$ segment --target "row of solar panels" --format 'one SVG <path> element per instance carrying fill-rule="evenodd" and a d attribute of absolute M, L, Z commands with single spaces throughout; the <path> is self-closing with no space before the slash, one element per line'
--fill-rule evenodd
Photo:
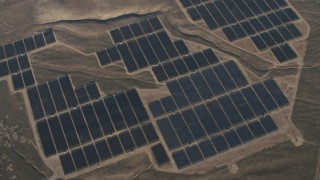
<path fill-rule="evenodd" d="M 179 169 L 188 167 L 189 166 L 198 163 L 216 155 L 224 152 L 228 150 L 236 147 L 242 144 L 244 144 L 256 139 L 260 138 L 277 130 L 278 129 L 272 118 L 270 116 L 266 116 L 261 118 L 258 120 L 248 123 L 248 125 L 243 125 L 233 129 L 231 129 L 221 134 L 214 136 L 190 146 L 188 146 L 183 149 L 178 150 L 172 153 L 172 156 L 176 164 Z"/>
<path fill-rule="evenodd" d="M 282 44 L 293 39 L 301 37 L 302 35 L 301 33 L 294 24 L 286 24 L 288 25 L 281 26 L 276 29 L 272 29 L 266 32 L 265 32 L 252 36 L 251 39 L 256 46 L 260 51 L 262 51 L 268 48 L 272 48 L 272 47 L 277 45 Z"/>
<path fill-rule="evenodd" d="M 155 142 L 158 141 L 158 137 L 151 123 L 146 123 L 141 126 L 143 127 L 138 126 L 122 132 L 117 135 L 112 136 L 105 139 L 100 140 L 94 143 L 87 145 L 82 148 L 78 148 L 59 156 L 63 169 L 64 173 L 66 174 L 81 170 L 81 169 L 97 164 L 101 162 L 118 156 L 122 154 L 134 151 L 134 150 Z"/>
<path fill-rule="evenodd" d="M 5 76 L 20 72 L 21 71 L 25 70 L 30 68 L 30 63 L 27 55 L 25 54 L 19 56 L 0 61 L 0 78 Z"/>
<path fill-rule="evenodd" d="M 220 28 L 225 26 L 257 16 L 273 11 L 279 10 L 282 7 L 286 7 L 287 3 L 283 0 L 282 1 L 266 0 L 260 0 L 257 2 L 253 2 L 257 0 L 219 0 L 215 1 L 210 1 L 207 3 L 198 5 L 187 9 L 187 11 L 191 18 L 195 21 L 203 19 L 209 28 L 212 29 Z"/>
<path fill-rule="evenodd" d="M 163 27 L 161 23 L 158 18 L 159 17 L 153 17 L 149 19 L 142 20 L 138 22 L 127 25 L 121 27 L 110 31 L 110 34 L 115 44 L 123 42 L 133 38 L 136 38 L 142 35 L 148 34 L 163 29 Z"/>
<path fill-rule="evenodd" d="M 238 1 L 232 0 L 225 0 L 223 1 L 219 0 L 195 6 L 187 9 L 187 11 L 194 21 L 203 19 L 211 30 L 220 27 L 230 42 L 250 36 L 253 42 L 259 50 L 264 50 L 270 48 L 279 62 L 284 62 L 296 58 L 297 56 L 293 49 L 289 46 L 284 46 L 289 50 L 285 52 L 284 48 L 280 48 L 279 45 L 293 39 L 301 37 L 302 35 L 298 28 L 291 22 L 299 20 L 299 16 L 295 13 L 293 9 L 289 7 L 285 0 L 278 1 L 270 0 L 268 1 L 264 0 L 260 1 L 252 0 L 242 0 Z M 188 7 L 192 5 L 191 1 L 181 2 Z"/>
<path fill-rule="evenodd" d="M 249 36 L 253 37 L 255 35 L 265 33 L 269 33 L 272 35 L 276 32 L 279 31 L 278 36 L 271 36 L 275 39 L 279 39 L 278 38 L 280 35 L 279 42 L 281 37 L 281 41 L 287 41 L 300 37 L 301 35 L 300 31 L 297 28 L 292 22 L 293 21 L 297 19 L 291 20 L 288 17 L 284 15 L 279 18 L 273 13 L 270 14 L 274 15 L 276 17 L 270 17 L 269 18 L 270 12 L 269 14 L 260 16 L 256 18 L 254 18 L 248 21 L 244 21 L 240 23 L 233 24 L 233 25 L 222 28 L 223 31 L 229 41 L 235 41 L 239 39 L 242 39 Z M 279 27 L 280 25 L 281 27 L 286 26 L 287 30 L 282 30 L 282 32 L 280 32 Z M 287 37 L 287 36 L 291 36 L 292 37 Z M 280 12 L 282 11 L 277 11 Z"/>
<path fill-rule="evenodd" d="M 160 82 L 167 81 L 167 80 L 193 72 L 201 68 L 203 68 L 219 62 L 218 58 L 217 57 L 214 53 L 211 48 L 200 51 L 184 56 L 181 59 L 180 57 L 163 63 L 152 67 L 152 70 L 156 77 L 159 83 Z"/>
<path fill-rule="evenodd" d="M 237 88 L 240 88 L 248 84 L 248 81 L 234 61 L 227 61 L 227 62 L 219 64 L 185 76 L 179 78 L 175 80 L 168 81 L 167 86 L 171 94 L 172 98 L 169 97 L 154 101 L 149 103 L 149 107 L 154 117 L 160 116 L 165 113 L 172 112 L 179 108 L 180 109 L 187 106 L 206 100 Z M 164 108 L 160 108 L 161 104 L 160 103 L 164 104 Z"/>
<path fill-rule="evenodd" d="M 56 79 L 27 89 L 28 98 L 32 109 L 35 120 L 37 120 L 46 116 L 50 116 L 62 111 L 66 110 L 66 109 L 75 107 L 79 105 L 83 100 L 83 95 L 79 92 L 76 94 L 70 79 L 69 76 L 63 76 Z M 96 99 L 100 97 L 100 93 L 95 82 L 86 85 L 86 90 L 89 97 L 92 100 Z"/>
<path fill-rule="evenodd" d="M 121 130 L 131 127 L 148 120 L 148 116 L 136 91 L 134 90 L 130 90 L 126 92 L 119 93 L 113 96 L 106 96 L 103 100 L 99 100 L 92 103 L 86 104 L 79 108 L 73 109 L 69 112 L 64 113 L 57 116 L 51 117 L 46 120 L 42 120 L 37 123 L 37 125 L 40 137 L 44 150 L 46 156 L 52 155 L 58 152 L 62 152 L 69 148 L 94 140 Z M 51 131 L 55 143 L 56 151 L 53 147 L 53 145 L 47 145 L 51 136 L 49 131 L 42 130 L 42 125 L 43 127 L 47 122 L 54 127 Z M 62 137 L 65 133 L 66 138 Z"/>
<path fill-rule="evenodd" d="M 57 41 L 56 40 L 52 29 L 50 29 L 42 33 L 37 34 L 31 37 L 1 46 L 0 47 L 0 61 L 4 59 L 16 56 L 45 46 L 53 43 Z"/>
<path fill-rule="evenodd" d="M 288 102 L 286 98 L 273 80 L 268 80 L 261 83 L 255 84 L 251 87 L 244 88 L 220 97 L 216 100 L 212 100 L 198 105 L 192 108 L 185 109 L 180 112 L 176 112 L 165 117 L 159 119 L 157 123 L 168 147 L 172 150 L 191 143 L 207 136 L 208 135 L 212 135 L 226 129 L 252 119 L 266 114 L 288 104 Z"/>
<path fill-rule="evenodd" d="M 128 71 L 129 72 L 133 72 L 150 66 L 155 65 L 168 60 L 185 54 L 189 52 L 186 46 L 182 40 L 173 42 L 168 35 L 166 31 L 161 30 L 155 33 L 150 34 L 142 37 L 119 44 L 114 47 L 109 48 L 96 52 L 100 65 L 104 66 L 122 59 Z"/>

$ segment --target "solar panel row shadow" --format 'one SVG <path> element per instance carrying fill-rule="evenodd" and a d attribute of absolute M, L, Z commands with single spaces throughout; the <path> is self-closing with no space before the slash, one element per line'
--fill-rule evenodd
<path fill-rule="evenodd" d="M 151 18 L 142 20 L 138 22 L 131 24 L 126 25 L 116 29 L 110 31 L 110 34 L 115 44 L 120 43 L 124 41 L 130 40 L 130 39 L 139 37 L 139 36 L 154 32 L 163 29 L 163 27 L 158 17 L 153 17 Z"/>

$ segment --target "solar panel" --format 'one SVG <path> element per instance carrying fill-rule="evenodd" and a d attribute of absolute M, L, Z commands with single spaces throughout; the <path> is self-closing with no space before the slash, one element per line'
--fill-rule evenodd
<path fill-rule="evenodd" d="M 53 100 L 53 101 L 58 112 L 63 110 L 67 109 L 67 105 L 63 95 L 63 93 L 60 86 L 59 82 L 57 79 L 48 82 L 49 87 Z"/>
<path fill-rule="evenodd" d="M 41 118 L 44 117 L 44 113 L 38 91 L 36 87 L 32 87 L 27 89 L 28 98 L 32 109 L 33 115 L 35 119 L 36 120 Z"/>
<path fill-rule="evenodd" d="M 71 108 L 77 106 L 78 104 L 75 94 L 74 90 L 73 89 L 71 81 L 69 77 L 70 76 L 65 76 L 58 78 L 61 88 L 67 103 L 68 107 Z"/>
<path fill-rule="evenodd" d="M 23 82 L 24 80 L 24 87 L 27 87 L 35 84 L 34 76 L 31 70 L 29 69 L 30 70 L 26 70 L 22 72 Z"/>
<path fill-rule="evenodd" d="M 174 44 L 180 55 L 184 55 L 189 53 L 189 51 L 186 45 L 183 40 L 179 39 L 181 40 L 174 41 Z"/>
<path fill-rule="evenodd" d="M 168 118 L 163 118 L 157 121 L 157 125 L 158 125 L 162 135 L 166 143 L 166 144 L 170 150 L 171 150 L 175 149 L 181 146 L 181 144 L 171 124 L 170 123 Z"/>
<path fill-rule="evenodd" d="M 270 93 L 274 99 L 277 103 L 279 107 L 282 107 L 290 103 L 288 101 L 287 99 L 277 84 L 273 79 L 270 79 L 263 82 L 263 83 Z"/>
<path fill-rule="evenodd" d="M 75 93 L 79 103 L 81 104 L 89 101 L 89 97 L 85 88 L 85 86 L 80 86 L 75 88 Z"/>
<path fill-rule="evenodd" d="M 24 87 L 24 85 L 23 78 L 21 73 L 17 73 L 17 74 L 12 75 L 12 80 L 13 86 L 15 91 L 20 89 Z"/>
<path fill-rule="evenodd" d="M 40 139 L 44 153 L 46 157 L 50 156 L 54 154 L 56 154 L 56 150 L 54 145 L 53 140 L 50 133 L 49 127 L 46 120 L 41 120 L 36 124 Z"/>
<path fill-rule="evenodd" d="M 136 148 L 133 140 L 130 133 L 128 132 L 130 131 L 125 131 L 121 133 L 120 132 L 119 136 L 121 143 L 123 147 L 124 151 L 129 152 L 133 151 Z"/>
<path fill-rule="evenodd" d="M 27 52 L 29 52 L 36 49 L 36 47 L 33 37 L 28 37 L 30 38 L 26 38 L 25 37 L 24 42 Z"/>
<path fill-rule="evenodd" d="M 3 46 L 0 46 L 0 60 L 5 59 L 5 54 Z"/>
<path fill-rule="evenodd" d="M 18 60 L 20 69 L 22 70 L 30 68 L 30 63 L 27 55 L 25 54 L 21 56 L 18 56 Z"/>
<path fill-rule="evenodd" d="M 61 114 L 60 113 L 59 118 L 60 122 L 66 138 L 69 148 L 71 148 L 79 145 L 79 140 L 76 131 L 75 126 L 74 126 L 69 112 Z"/>
<path fill-rule="evenodd" d="M 248 126 L 244 125 L 245 126 L 238 127 L 236 130 L 236 131 L 238 134 L 240 138 L 243 143 L 250 141 L 254 139 L 254 137 L 250 130 L 249 130 Z"/>
<path fill-rule="evenodd" d="M 188 109 L 184 111 L 181 112 L 193 136 L 196 140 L 199 139 L 203 138 L 206 134 L 211 134 L 215 132 L 217 132 L 218 129 L 208 111 L 202 107 L 199 107 L 202 105 L 195 107 L 197 113 L 197 115 L 193 109 Z"/>
<path fill-rule="evenodd" d="M 64 174 L 68 174 L 74 172 L 75 172 L 75 166 L 74 164 L 71 156 L 70 153 L 65 153 L 67 154 L 63 154 L 59 156 L 60 161 L 64 172 Z"/>
<path fill-rule="evenodd" d="M 90 131 L 90 132 L 92 139 L 96 139 L 102 136 L 103 134 L 102 130 L 99 123 L 92 106 L 92 104 L 88 104 L 86 105 L 81 107 L 81 109 L 86 121 L 86 125 L 87 124 Z"/>
<path fill-rule="evenodd" d="M 97 86 L 96 82 L 91 82 L 87 84 L 86 83 L 85 87 L 91 101 L 92 100 L 100 98 L 100 96 L 101 96 Z"/>
<path fill-rule="evenodd" d="M 52 29 L 48 29 L 50 30 L 45 31 L 43 34 L 47 45 L 51 44 L 57 41 L 56 40 L 54 33 Z"/>
<path fill-rule="evenodd" d="M 177 151 L 173 153 L 172 152 L 172 156 L 176 164 L 179 169 L 187 166 L 191 164 L 185 151 L 184 150 L 180 150 L 178 151 Z"/>
<path fill-rule="evenodd" d="M 149 108 L 151 111 L 153 116 L 156 117 L 161 115 L 165 113 L 165 111 L 161 104 L 159 100 L 154 100 L 156 101 L 153 101 L 148 104 Z"/>
<path fill-rule="evenodd" d="M 4 45 L 4 50 L 7 58 L 13 57 L 16 53 L 15 52 L 14 46 L 13 43 L 9 43 L 9 44 Z"/>
<path fill-rule="evenodd" d="M 105 135 L 108 134 L 112 134 L 115 130 L 115 129 L 113 125 L 110 117 L 104 104 L 102 100 L 100 100 L 93 103 L 94 110 L 96 114 L 102 129 Z"/>
<path fill-rule="evenodd" d="M 198 144 L 201 151 L 201 152 L 205 158 L 208 158 L 213 156 L 217 154 L 217 153 L 210 140 L 206 140 L 202 142 L 201 142 Z"/>
<path fill-rule="evenodd" d="M 91 145 L 88 145 L 84 147 L 83 146 L 83 150 L 87 160 L 89 166 L 96 164 L 99 162 L 100 162 L 100 160 L 98 156 L 98 154 L 94 145 L 93 144 L 89 144 Z"/>
<path fill-rule="evenodd" d="M 271 116 L 267 115 L 267 116 L 260 118 L 260 121 L 262 125 L 267 132 L 268 133 L 270 133 L 277 130 L 278 128 L 274 121 L 273 120 Z"/>
<path fill-rule="evenodd" d="M 123 150 L 119 139 L 118 136 L 115 136 L 107 138 L 107 141 L 110 148 L 111 152 L 113 156 L 113 157 L 118 156 L 121 154 L 123 154 Z"/>
<path fill-rule="evenodd" d="M 48 119 L 48 122 L 50 129 L 55 145 L 57 152 L 63 152 L 67 149 L 68 149 L 67 143 L 64 136 L 60 123 L 58 117 L 53 117 Z"/>
<path fill-rule="evenodd" d="M 145 135 L 149 144 L 153 143 L 154 142 L 159 140 L 158 134 L 156 132 L 153 125 L 151 123 L 147 123 L 143 125 L 142 128 Z"/>
<path fill-rule="evenodd" d="M 252 132 L 255 137 L 257 138 L 265 135 L 266 133 L 264 129 L 260 123 L 258 122 L 260 121 L 256 121 L 254 122 L 249 124 L 248 126 Z"/>
<path fill-rule="evenodd" d="M 82 114 L 79 108 L 74 110 L 70 111 L 72 118 L 74 124 L 80 141 L 82 144 L 87 142 L 91 140 L 91 139 L 88 128 L 86 124 Z"/>
<path fill-rule="evenodd" d="M 10 73 L 17 73 L 19 70 L 20 72 L 20 70 L 17 58 L 12 58 L 7 61 L 8 62 L 8 66 L 10 71 Z"/>
<path fill-rule="evenodd" d="M 0 64 L 0 77 L 3 77 L 9 75 L 10 72 L 9 71 L 8 65 L 7 61 L 1 61 Z"/>
<path fill-rule="evenodd" d="M 236 132 L 232 129 L 233 130 L 229 130 L 223 134 L 226 140 L 229 145 L 230 149 L 231 148 L 241 145 L 242 143 Z"/>
<path fill-rule="evenodd" d="M 160 142 L 159 144 L 157 144 L 151 147 L 152 152 L 158 165 L 161 165 L 169 162 L 169 159 L 163 146 Z"/>
<path fill-rule="evenodd" d="M 48 85 L 46 84 L 42 84 L 38 86 L 37 85 L 38 90 L 44 109 L 46 115 L 52 115 L 56 113 L 56 112 L 51 95 L 49 89 Z"/>
<path fill-rule="evenodd" d="M 194 164 L 198 162 L 203 160 L 204 159 L 202 155 L 198 146 L 196 145 L 192 145 L 194 146 L 190 146 L 185 149 L 185 151 L 187 154 L 191 163 Z"/>
<path fill-rule="evenodd" d="M 211 137 L 211 141 L 215 148 L 218 153 L 224 152 L 225 151 L 229 149 L 229 147 L 226 141 L 222 135 L 218 135 L 220 136 L 216 136 L 212 138 Z"/>
<path fill-rule="evenodd" d="M 76 169 L 77 169 L 77 171 L 84 168 L 88 166 L 88 164 L 86 160 L 85 156 L 82 149 L 80 148 L 72 151 L 71 150 L 72 157 L 74 161 Z"/>
<path fill-rule="evenodd" d="M 147 144 L 147 141 L 143 133 L 143 132 L 140 127 L 136 127 L 138 128 L 134 128 L 130 130 L 132 136 L 137 147 L 141 147 Z"/>
<path fill-rule="evenodd" d="M 14 46 L 15 48 L 16 54 L 22 54 L 26 52 L 25 46 L 24 45 L 23 40 L 19 40 L 19 41 L 14 42 Z"/>
<path fill-rule="evenodd" d="M 106 160 L 112 158 L 112 155 L 109 147 L 106 141 L 107 140 L 102 139 L 102 140 L 97 141 L 95 144 L 97 151 L 99 155 L 99 158 L 102 160 L 100 161 Z"/>
<path fill-rule="evenodd" d="M 34 38 L 35 44 L 37 48 L 40 48 L 46 46 L 45 40 L 42 33 L 35 35 Z"/>
<path fill-rule="evenodd" d="M 116 130 L 126 129 L 126 125 L 123 117 L 121 113 L 120 114 L 120 110 L 117 105 L 116 102 L 115 98 L 113 96 L 109 96 L 104 99 L 104 102 L 110 114 L 111 119 L 114 125 Z"/>
<path fill-rule="evenodd" d="M 128 98 L 127 97 L 125 92 L 122 92 L 115 95 L 115 96 L 117 103 L 118 104 L 125 121 L 126 121 L 127 126 L 130 127 L 137 124 L 138 122 L 137 118 L 136 118 L 133 110 L 130 103 Z"/>
<path fill-rule="evenodd" d="M 298 28 L 294 25 L 294 21 L 299 20 L 299 17 L 293 9 L 289 7 L 285 1 L 278 2 L 274 1 L 260 1 L 258 2 L 254 0 L 240 1 L 227 0 L 221 1 L 221 0 L 209 2 L 201 3 L 201 1 L 194 3 L 190 3 L 193 2 L 189 0 L 187 1 L 181 1 L 188 15 L 191 17 L 192 21 L 198 21 L 202 19 L 210 30 L 214 30 L 220 27 L 228 40 L 232 42 L 249 36 L 258 49 L 262 51 L 272 47 L 276 45 L 280 45 L 286 41 L 301 37 L 302 35 Z M 273 52 L 277 58 L 281 60 L 280 63 L 284 61 L 279 54 L 281 51 Z M 283 29 L 282 25 L 286 25 L 286 29 Z M 290 33 L 285 33 L 288 29 Z M 291 33 L 293 37 L 288 37 Z M 267 33 L 263 31 L 268 30 Z M 272 51 L 278 50 L 276 49 Z"/>

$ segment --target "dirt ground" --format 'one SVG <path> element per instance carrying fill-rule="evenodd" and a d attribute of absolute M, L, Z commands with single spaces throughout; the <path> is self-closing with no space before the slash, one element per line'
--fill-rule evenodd
<path fill-rule="evenodd" d="M 100 88 L 106 94 L 111 94 L 124 89 L 135 87 L 141 88 L 148 101 L 155 98 L 149 94 L 153 94 L 153 90 L 164 86 L 156 83 L 149 72 L 143 72 L 131 76 L 125 73 L 125 70 L 121 64 L 100 68 L 95 57 L 94 52 L 112 44 L 106 30 L 155 14 L 159 14 L 167 29 L 173 36 L 214 48 L 238 60 L 241 64 L 253 83 L 261 78 L 272 77 L 283 81 L 288 80 L 294 82 L 300 66 L 295 63 L 274 67 L 273 63 L 229 44 L 199 29 L 191 24 L 181 11 L 175 11 L 180 8 L 171 0 L 156 1 L 152 0 L 143 0 L 138 3 L 134 1 L 122 0 L 115 3 L 111 0 L 104 1 L 100 0 L 89 1 L 65 0 L 51 1 L 29 0 L 1 0 L 0 5 L 0 45 L 32 35 L 35 32 L 49 27 L 53 27 L 59 42 L 48 49 L 30 55 L 37 82 L 43 82 L 66 73 L 70 74 L 75 85 L 84 83 L 93 80 L 97 80 Z M 319 15 L 320 2 L 316 0 L 290 0 L 291 4 L 295 7 L 311 27 L 310 35 L 307 41 L 307 45 L 296 98 L 295 97 L 291 118 L 304 140 L 303 145 L 298 147 L 294 146 L 287 138 L 271 147 L 263 147 L 262 151 L 251 151 L 255 154 L 234 163 L 240 169 L 234 174 L 230 173 L 227 166 L 210 168 L 205 173 L 183 174 L 158 171 L 151 163 L 146 153 L 142 153 L 76 177 L 79 179 L 222 179 L 314 179 L 317 175 L 317 169 L 320 140 L 319 134 L 320 130 L 320 97 L 314 92 L 320 92 L 320 68 L 319 64 L 320 50 L 320 34 Z M 53 173 L 42 161 L 36 149 L 35 142 L 21 94 L 11 94 L 6 81 L 0 81 L 0 88 L 0 170 L 0 179 L 50 179 Z M 292 87 L 287 87 L 288 94 L 293 93 Z M 12 12 L 19 14 L 13 16 Z"/>

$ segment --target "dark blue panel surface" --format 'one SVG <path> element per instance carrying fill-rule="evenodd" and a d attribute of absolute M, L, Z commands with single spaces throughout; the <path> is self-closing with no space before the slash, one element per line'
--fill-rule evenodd
<path fill-rule="evenodd" d="M 216 155 L 217 153 L 212 144 L 210 140 L 206 140 L 202 142 L 201 142 L 198 144 L 201 151 L 204 157 L 206 158 Z"/>
<path fill-rule="evenodd" d="M 253 139 L 254 139 L 254 137 L 249 129 L 245 124 L 244 126 L 238 127 L 236 130 L 236 131 L 238 134 L 243 143 L 247 142 Z"/>
<path fill-rule="evenodd" d="M 151 147 L 152 152 L 158 165 L 161 165 L 169 162 L 169 159 L 163 146 L 160 142 L 159 144 L 157 144 Z"/>
<path fill-rule="evenodd" d="M 71 151 L 72 156 L 75 164 L 76 169 L 79 170 L 84 168 L 88 166 L 87 162 L 85 158 L 85 156 L 82 149 L 81 148 Z"/>
<path fill-rule="evenodd" d="M 202 125 L 206 131 L 208 135 L 216 133 L 219 129 L 215 121 L 212 117 L 210 113 L 204 104 L 197 105 L 194 109 Z M 192 113 L 186 115 L 191 115 L 189 116 L 193 117 L 193 110 Z"/>
<path fill-rule="evenodd" d="M 215 148 L 218 153 L 224 152 L 225 151 L 229 149 L 229 147 L 226 141 L 222 135 L 218 135 L 220 136 L 216 136 L 212 138 L 211 137 L 211 141 Z"/>
<path fill-rule="evenodd" d="M 265 130 L 264 129 L 260 123 L 258 122 L 260 121 L 256 121 L 254 122 L 249 124 L 248 126 L 253 134 L 256 138 L 260 137 L 266 134 Z"/>
<path fill-rule="evenodd" d="M 124 151 L 129 152 L 134 150 L 135 149 L 135 145 L 132 138 L 130 133 L 128 132 L 130 131 L 125 131 L 119 134 L 119 138 L 123 147 Z"/>
<path fill-rule="evenodd" d="M 36 124 L 40 139 L 43 149 L 45 156 L 47 157 L 56 153 L 56 150 L 54 145 L 53 140 L 50 133 L 48 125 L 46 120 L 41 120 L 43 121 L 40 121 Z"/>
<path fill-rule="evenodd" d="M 48 123 L 50 128 L 53 139 L 54 140 L 57 151 L 58 152 L 63 152 L 67 149 L 68 149 L 67 143 L 62 130 L 58 117 L 48 118 Z"/>
<path fill-rule="evenodd" d="M 181 113 L 185 121 L 193 136 L 196 140 L 204 137 L 205 135 L 206 137 L 206 133 L 203 128 L 200 122 L 200 121 L 205 125 L 203 125 L 208 132 L 209 130 L 209 133 L 214 131 L 213 127 L 212 126 L 213 121 L 208 117 L 205 117 L 199 120 L 195 113 L 192 109 L 187 109 L 189 110 L 182 111 Z"/>
<path fill-rule="evenodd" d="M 100 137 L 104 134 L 103 133 L 101 129 L 100 125 L 93 109 L 92 104 L 87 104 L 89 105 L 82 106 L 81 108 L 87 124 L 89 128 L 91 135 L 92 138 L 95 139 L 99 138 Z"/>
<path fill-rule="evenodd" d="M 286 97 L 281 90 L 277 84 L 273 79 L 270 79 L 263 82 L 263 83 L 268 90 L 270 92 L 274 99 L 277 103 L 279 107 L 282 107 L 288 104 L 289 104 L 289 102 Z"/>
<path fill-rule="evenodd" d="M 97 162 L 101 162 L 100 161 L 98 154 L 94 145 L 93 144 L 89 144 L 91 145 L 88 145 L 84 147 L 83 146 L 83 150 L 84 152 L 89 165 L 89 166 L 99 163 Z"/>
<path fill-rule="evenodd" d="M 198 162 L 203 160 L 204 159 L 202 155 L 198 146 L 197 145 L 193 145 L 193 146 L 186 147 L 186 149 L 185 150 L 192 164 L 194 164 Z"/>
<path fill-rule="evenodd" d="M 83 144 L 91 140 L 91 139 L 88 128 L 86 124 L 82 114 L 80 110 L 81 109 L 75 109 L 77 110 L 72 110 L 71 113 L 72 119 L 77 131 L 77 133 L 81 143 Z"/>
<path fill-rule="evenodd" d="M 58 80 L 53 80 L 48 82 L 49 87 L 56 109 L 58 112 L 66 109 L 67 107 L 66 101 L 65 100 L 59 83 Z"/>
<path fill-rule="evenodd" d="M 67 154 L 60 155 L 59 157 L 64 173 L 64 174 L 68 174 L 71 173 L 75 171 L 75 166 L 74 164 L 71 156 L 70 153 L 65 153 Z"/>
<path fill-rule="evenodd" d="M 225 131 L 224 136 L 225 138 L 230 147 L 231 148 L 232 148 L 241 144 L 242 143 L 236 132 L 234 130 L 230 130 L 226 132 Z"/>
<path fill-rule="evenodd" d="M 147 139 L 149 144 L 153 143 L 154 142 L 159 140 L 158 134 L 156 132 L 152 123 L 146 123 L 148 124 L 144 124 L 142 127 L 144 133 Z"/>
<path fill-rule="evenodd" d="M 260 118 L 260 121 L 262 125 L 267 132 L 268 133 L 272 132 L 278 129 L 277 125 L 275 123 L 271 117 L 272 116 L 268 115 L 267 116 Z"/>
<path fill-rule="evenodd" d="M 110 117 L 102 100 L 100 100 L 93 103 L 93 105 L 94 109 L 100 124 L 103 131 L 105 135 L 110 134 L 112 134 L 115 130 Z"/>
<path fill-rule="evenodd" d="M 71 119 L 69 112 L 65 113 L 64 113 L 60 115 L 59 116 L 60 122 L 65 135 L 66 139 L 68 143 L 69 148 L 71 148 L 75 146 L 79 145 L 79 141 L 78 137 L 76 133 L 76 130 Z"/>
<path fill-rule="evenodd" d="M 187 155 L 185 151 L 184 150 L 181 150 L 177 151 L 173 153 L 172 152 L 172 156 L 178 168 L 180 169 L 189 165 L 190 165 L 190 160 L 189 160 Z"/>
<path fill-rule="evenodd" d="M 147 141 L 143 133 L 143 132 L 140 127 L 136 127 L 138 128 L 134 128 L 130 130 L 132 136 L 135 143 L 137 147 L 141 147 L 147 144 Z"/>
<path fill-rule="evenodd" d="M 130 127 L 138 123 L 137 118 L 136 118 L 130 103 L 125 93 L 123 92 L 116 94 L 115 96 L 117 103 L 118 104 L 125 121 L 126 121 L 127 126 Z"/>
<path fill-rule="evenodd" d="M 122 154 L 123 154 L 123 150 L 119 139 L 118 136 L 115 136 L 107 138 L 107 141 L 110 148 L 111 152 L 114 157 L 119 155 Z"/>
<path fill-rule="evenodd" d="M 106 140 L 102 139 L 102 140 L 96 142 L 95 144 L 99 157 L 101 161 L 108 159 L 110 159 L 112 157 L 111 152 L 109 148 L 107 142 L 106 144 Z"/>

